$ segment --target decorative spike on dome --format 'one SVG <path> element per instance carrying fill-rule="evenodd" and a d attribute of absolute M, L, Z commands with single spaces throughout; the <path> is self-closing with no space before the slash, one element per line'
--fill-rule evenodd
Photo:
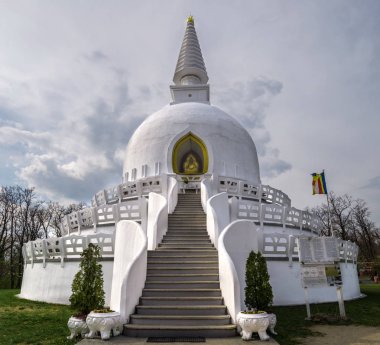
<path fill-rule="evenodd" d="M 179 55 L 173 80 L 176 85 L 182 85 L 207 84 L 208 78 L 199 43 L 194 25 L 194 19 L 191 14 L 187 19 L 186 29 Z"/>

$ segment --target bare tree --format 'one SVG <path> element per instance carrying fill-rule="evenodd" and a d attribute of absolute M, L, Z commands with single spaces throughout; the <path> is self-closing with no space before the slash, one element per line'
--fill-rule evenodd
<path fill-rule="evenodd" d="M 53 236 L 61 236 L 60 224 L 64 215 L 68 214 L 75 210 L 79 210 L 85 207 L 85 203 L 74 204 L 67 206 L 63 206 L 57 203 L 50 202 L 46 202 L 40 199 L 33 188 L 25 188 L 18 186 L 8 186 L 0 188 L 0 287 L 7 287 L 14 288 L 20 286 L 23 272 L 23 263 L 22 248 L 25 243 L 41 238 L 47 238 Z"/>
<path fill-rule="evenodd" d="M 354 199 L 350 196 L 346 194 L 342 196 L 338 196 L 331 191 L 328 196 L 330 205 L 330 215 L 328 208 L 327 203 L 310 210 L 320 218 L 322 224 L 321 235 L 331 236 L 331 232 L 329 222 L 331 219 L 334 234 L 344 240 L 350 240 L 354 242 L 359 246 L 360 252 L 360 256 L 367 261 L 374 261 L 379 254 L 380 244 L 380 230 L 370 218 L 370 212 L 365 202 L 360 199 Z"/>

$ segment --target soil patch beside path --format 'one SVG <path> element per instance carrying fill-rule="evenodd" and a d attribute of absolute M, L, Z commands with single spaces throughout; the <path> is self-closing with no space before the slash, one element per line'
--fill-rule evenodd
<path fill-rule="evenodd" d="M 319 332 L 325 334 L 322 336 L 316 336 L 308 337 L 303 339 L 299 339 L 302 344 L 307 345 L 319 345 L 323 344 L 334 345 L 380 345 L 380 327 L 372 327 L 357 325 L 340 326 L 326 325 L 316 325 L 309 328 L 315 332 Z"/>

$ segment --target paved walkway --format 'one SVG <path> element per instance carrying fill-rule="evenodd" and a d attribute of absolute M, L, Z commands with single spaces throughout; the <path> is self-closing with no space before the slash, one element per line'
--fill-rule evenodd
<path fill-rule="evenodd" d="M 183 342 L 169 343 L 147 343 L 145 338 L 134 338 L 119 336 L 110 339 L 107 343 L 111 344 L 126 345 L 143 345 L 147 344 L 151 345 L 155 344 L 160 345 L 185 345 L 196 344 L 196 343 Z M 219 345 L 233 345 L 264 344 L 258 340 L 253 340 L 248 342 L 243 340 L 239 337 L 231 337 L 229 338 L 208 338 L 205 343 L 199 343 L 197 344 Z M 98 339 L 85 339 L 78 344 L 83 345 L 103 345 L 106 343 Z M 266 345 L 279 345 L 272 337 L 270 340 L 263 343 Z"/>

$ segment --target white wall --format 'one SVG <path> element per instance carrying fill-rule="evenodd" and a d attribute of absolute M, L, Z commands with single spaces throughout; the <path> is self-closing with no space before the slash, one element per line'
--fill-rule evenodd
<path fill-rule="evenodd" d="M 274 297 L 274 305 L 285 305 L 304 304 L 304 291 L 301 283 L 300 270 L 300 266 L 299 262 L 293 262 L 293 266 L 289 267 L 288 262 L 284 261 L 268 261 L 268 271 L 270 275 L 270 281 L 273 289 Z M 360 297 L 360 289 L 358 277 L 356 271 L 356 265 L 349 263 L 350 264 L 340 263 L 343 282 L 343 291 L 344 299 L 347 300 L 354 299 Z M 333 302 L 337 301 L 336 288 L 328 286 L 319 286 L 321 287 L 308 288 L 309 302 L 314 303 Z"/>
<path fill-rule="evenodd" d="M 259 242 L 261 230 L 251 221 L 243 220 L 237 220 L 228 225 L 219 237 L 219 271 L 222 293 L 231 314 L 239 308 L 233 304 L 240 300 L 240 310 L 245 309 L 244 303 L 245 271 L 245 266 L 246 260 L 251 250 L 257 251 L 259 247 Z M 301 284 L 300 267 L 299 261 L 294 262 L 290 268 L 288 260 L 283 261 L 279 258 L 275 261 L 268 258 L 267 262 L 271 285 L 273 290 L 274 298 L 274 305 L 287 305 L 304 304 L 304 292 Z M 360 288 L 355 264 L 349 263 L 340 263 L 343 282 L 343 293 L 346 300 L 360 297 Z M 325 286 L 322 286 L 308 289 L 310 303 L 334 302 L 337 300 L 335 287 Z M 235 296 L 240 290 L 240 298 Z M 231 267 L 230 261 L 234 265 Z"/>
<path fill-rule="evenodd" d="M 25 267 L 23 278 L 21 291 L 19 296 L 27 299 L 51 303 L 65 304 L 69 304 L 69 298 L 71 295 L 71 285 L 75 275 L 79 270 L 80 261 L 66 262 L 62 268 L 60 262 L 47 262 L 45 269 L 42 263 L 35 263 L 33 267 L 30 263 Z M 109 306 L 110 301 L 113 261 L 101 261 L 103 273 L 105 296 L 105 304 Z"/>

